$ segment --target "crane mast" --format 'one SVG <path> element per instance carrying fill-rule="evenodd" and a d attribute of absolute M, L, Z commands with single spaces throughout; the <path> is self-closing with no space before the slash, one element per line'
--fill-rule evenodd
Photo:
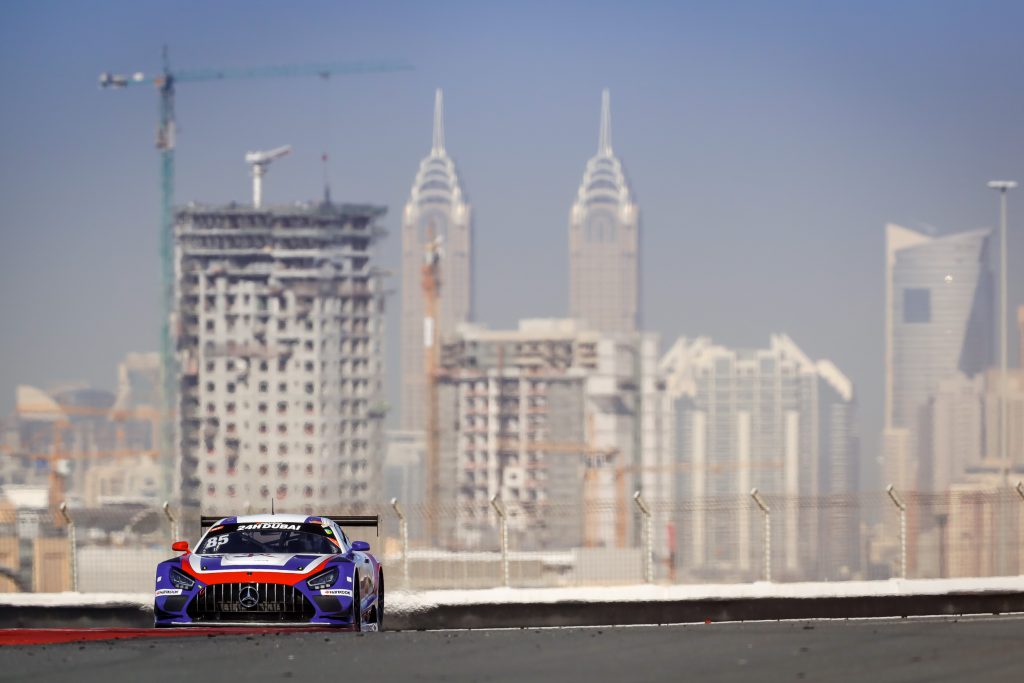
<path fill-rule="evenodd" d="M 440 437 L 438 383 L 439 377 L 439 308 L 438 304 L 441 284 L 440 263 L 442 257 L 439 238 L 435 236 L 433 224 L 427 227 L 423 264 L 421 268 L 421 281 L 424 303 L 424 351 L 426 391 L 426 435 L 427 457 L 426 468 L 429 539 L 436 545 L 439 541 L 438 504 L 440 497 Z"/>

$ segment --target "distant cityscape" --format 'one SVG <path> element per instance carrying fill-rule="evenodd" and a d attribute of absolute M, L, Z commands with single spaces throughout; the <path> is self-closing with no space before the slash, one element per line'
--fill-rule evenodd
<path fill-rule="evenodd" d="M 174 304 L 170 322 L 175 360 L 173 430 L 163 428 L 160 354 L 129 353 L 117 369 L 117 389 L 17 387 L 16 411 L 0 423 L 0 482 L 4 505 L 13 510 L 122 508 L 138 512 L 171 500 L 185 520 L 207 514 L 276 509 L 307 512 L 376 510 L 393 500 L 423 510 L 412 532 L 427 546 L 484 551 L 495 547 L 493 506 L 502 504 L 515 545 L 520 550 L 633 548 L 642 534 L 633 513 L 638 494 L 651 506 L 656 557 L 678 578 L 748 581 L 761 573 L 760 511 L 750 501 L 752 489 L 778 504 L 772 551 L 778 575 L 790 579 L 880 578 L 892 575 L 897 549 L 892 537 L 882 538 L 875 513 L 847 502 L 863 491 L 929 495 L 946 501 L 981 500 L 971 507 L 952 505 L 940 515 L 911 513 L 907 538 L 914 572 L 925 577 L 1020 572 L 1023 559 L 1016 552 L 970 558 L 926 551 L 974 534 L 1022 535 L 1020 524 L 991 531 L 985 494 L 1024 477 L 1024 371 L 999 371 L 993 230 L 931 234 L 892 224 L 885 226 L 885 424 L 881 440 L 884 481 L 861 481 L 862 437 L 856 429 L 859 398 L 852 380 L 830 360 L 812 358 L 783 330 L 767 330 L 761 348 L 729 348 L 701 335 L 667 340 L 641 321 L 642 221 L 622 164 L 613 147 L 611 93 L 601 93 L 596 153 L 585 164 L 576 196 L 567 188 L 569 263 L 565 318 L 524 318 L 514 329 L 490 329 L 475 304 L 474 214 L 446 145 L 443 93 L 436 91 L 430 152 L 420 163 L 401 217 L 400 331 L 389 336 L 384 316 L 390 286 L 377 254 L 386 207 L 329 200 L 275 206 L 187 204 L 174 210 Z M 401 368 L 384 368 L 386 340 L 398 337 Z M 390 401 L 384 390 L 384 373 L 400 372 L 401 395 Z M 398 429 L 384 425 L 393 406 Z M 1023 306 L 1016 320 L 1024 340 Z"/>

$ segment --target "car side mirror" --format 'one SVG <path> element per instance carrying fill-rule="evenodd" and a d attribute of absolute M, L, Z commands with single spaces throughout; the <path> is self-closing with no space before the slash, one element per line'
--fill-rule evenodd
<path fill-rule="evenodd" d="M 353 551 L 365 552 L 370 550 L 370 543 L 363 541 L 355 541 L 350 545 Z"/>
<path fill-rule="evenodd" d="M 175 551 L 188 553 L 190 550 L 188 541 L 177 541 L 172 544 L 171 549 Z"/>

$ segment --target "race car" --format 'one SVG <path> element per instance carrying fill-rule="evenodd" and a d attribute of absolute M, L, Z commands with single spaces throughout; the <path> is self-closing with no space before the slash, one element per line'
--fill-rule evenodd
<path fill-rule="evenodd" d="M 384 612 L 384 579 L 381 565 L 369 551 L 371 546 L 365 541 L 350 541 L 342 527 L 378 527 L 378 516 L 313 516 L 282 514 L 263 514 L 235 517 L 201 517 L 201 526 L 207 530 L 193 551 L 186 541 L 176 541 L 171 548 L 185 554 L 160 563 L 156 569 L 154 614 L 156 627 L 195 625 L 305 624 L 339 626 L 358 631 L 376 631 L 382 627 Z"/>

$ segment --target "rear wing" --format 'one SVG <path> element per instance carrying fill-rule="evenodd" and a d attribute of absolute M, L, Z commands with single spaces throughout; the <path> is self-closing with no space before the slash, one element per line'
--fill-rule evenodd
<path fill-rule="evenodd" d="M 314 515 L 321 517 L 326 517 L 342 527 L 373 527 L 379 537 L 380 515 Z M 208 516 L 204 515 L 200 517 L 200 525 L 201 529 L 211 528 L 226 516 Z"/>

